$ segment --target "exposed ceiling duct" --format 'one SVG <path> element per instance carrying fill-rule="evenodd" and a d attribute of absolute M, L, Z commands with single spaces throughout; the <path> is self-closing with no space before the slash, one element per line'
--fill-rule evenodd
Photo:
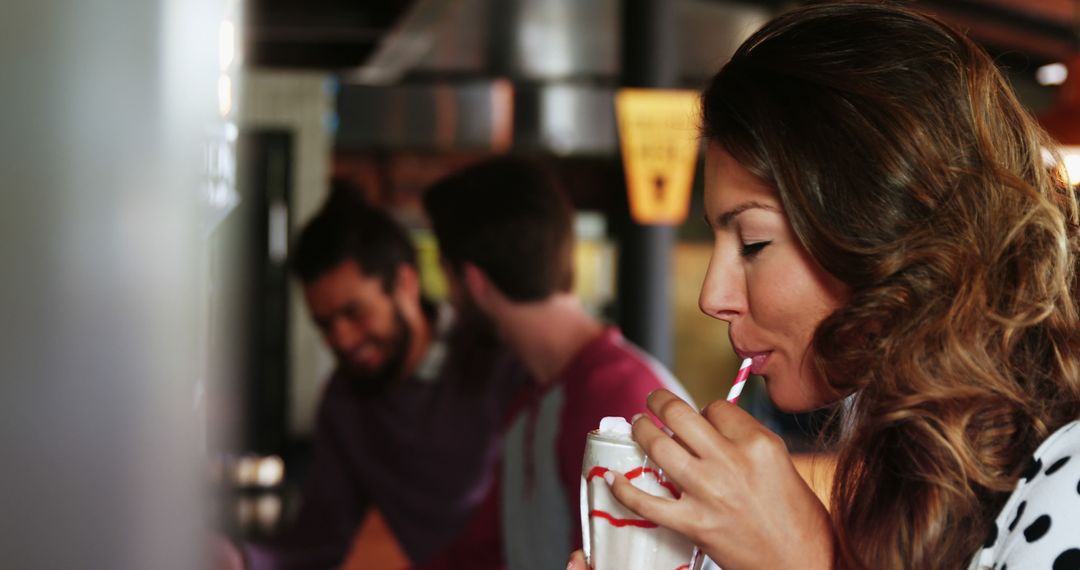
<path fill-rule="evenodd" d="M 619 77 L 621 0 L 417 0 L 362 67 L 342 75 L 337 143 L 343 149 L 450 149 L 503 150 L 508 131 L 487 127 L 507 124 L 514 149 L 546 151 L 563 156 L 613 156 L 617 148 L 613 100 Z M 680 78 L 689 87 L 698 87 L 732 52 L 743 39 L 768 19 L 772 12 L 762 6 L 690 0 L 673 0 L 680 27 L 679 46 Z M 469 131 L 461 125 L 475 119 L 481 125 Z"/>
<path fill-rule="evenodd" d="M 443 150 L 482 150 L 498 152 L 509 149 L 513 145 L 514 89 L 509 81 L 501 79 L 448 82 L 420 82 L 386 86 L 349 83 L 343 85 L 337 97 L 338 120 L 336 143 L 339 149 L 348 150 L 380 149 Z"/>
<path fill-rule="evenodd" d="M 261 67 L 314 68 L 336 71 L 356 69 L 367 64 L 377 70 L 412 70 L 418 58 L 427 60 L 419 68 L 475 72 L 482 70 L 488 32 L 488 15 L 500 11 L 497 20 L 556 21 L 561 14 L 572 14 L 571 27 L 603 44 L 602 31 L 589 14 L 603 12 L 610 2 L 582 1 L 580 6 L 558 0 L 538 2 L 475 0 L 386 0 L 374 1 L 338 0 L 310 0 L 301 4 L 288 0 L 250 0 L 247 9 L 245 49 L 249 63 Z M 1077 8 L 1075 0 L 912 0 L 909 5 L 937 14 L 963 28 L 998 53 L 1020 53 L 1036 59 L 1054 59 L 1075 48 L 1073 39 L 1077 28 Z M 754 10 L 768 13 L 809 0 L 672 0 L 690 7 L 679 10 L 693 12 Z M 684 25 L 712 25 L 715 19 L 683 19 Z M 402 54 L 390 59 L 374 55 L 389 48 Z M 559 32 L 542 31 L 538 37 L 549 37 Z M 516 32 L 519 28 L 504 26 L 500 29 Z"/>
<path fill-rule="evenodd" d="M 396 4 L 402 11 L 395 24 L 381 35 L 362 64 L 341 72 L 338 144 L 349 151 L 371 148 L 425 150 L 451 149 L 502 150 L 509 144 L 518 149 L 545 150 L 560 155 L 613 155 L 617 148 L 612 97 L 620 78 L 622 0 L 415 0 Z M 1072 0 L 923 0 L 911 4 L 960 26 L 1005 60 L 1018 54 L 1024 65 L 1036 65 L 1064 58 L 1075 51 Z M 678 20 L 678 81 L 688 88 L 698 88 L 729 57 L 738 44 L 779 10 L 778 2 L 671 0 Z"/>
<path fill-rule="evenodd" d="M 482 74 L 486 66 L 487 53 L 489 0 L 415 0 L 396 26 L 385 35 L 368 60 L 357 69 L 342 74 L 346 81 L 370 85 L 391 85 L 401 83 L 408 74 L 423 70 L 436 70 L 452 73 Z"/>
<path fill-rule="evenodd" d="M 525 81 L 615 80 L 619 73 L 621 0 L 417 0 L 395 28 L 388 32 L 370 58 L 356 70 L 341 74 L 345 81 L 369 84 L 393 84 L 415 77 L 471 75 L 500 76 Z M 707 77 L 732 53 L 737 45 L 776 11 L 764 5 L 700 0 L 673 0 L 679 23 L 680 76 L 692 80 Z"/>

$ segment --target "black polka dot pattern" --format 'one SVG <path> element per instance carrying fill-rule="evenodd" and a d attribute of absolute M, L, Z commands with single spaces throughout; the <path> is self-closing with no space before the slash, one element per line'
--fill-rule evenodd
<path fill-rule="evenodd" d="M 1080 459 L 1074 461 L 1071 457 L 1080 453 L 1080 419 L 1060 428 L 1043 441 L 1027 461 L 1012 493 L 995 519 L 986 526 L 987 534 L 984 543 L 965 570 L 1006 570 L 1011 567 L 1021 570 L 1080 570 Z"/>
<path fill-rule="evenodd" d="M 1054 561 L 1052 568 L 1052 570 L 1080 570 L 1080 549 L 1072 548 L 1061 553 Z"/>
<path fill-rule="evenodd" d="M 1066 465 L 1070 458 L 1071 457 L 1067 456 L 1060 459 L 1048 467 L 1045 472 L 1046 476 L 1052 475 Z"/>
<path fill-rule="evenodd" d="M 1052 521 L 1050 516 L 1045 514 L 1038 517 L 1031 525 L 1027 526 L 1023 532 L 1026 540 L 1030 543 L 1032 543 L 1044 537 L 1051 527 Z"/>
<path fill-rule="evenodd" d="M 1015 517 L 1009 525 L 1008 528 L 1009 532 L 1014 531 L 1019 521 L 1022 516 L 1027 505 L 1026 501 L 1021 502 L 1017 509 Z"/>
<path fill-rule="evenodd" d="M 1027 482 L 1032 481 L 1038 474 L 1042 467 L 1042 463 L 1041 459 L 1033 457 L 1025 471 L 1021 474 L 1021 478 Z"/>
<path fill-rule="evenodd" d="M 996 524 L 993 524 L 984 543 L 984 548 L 988 548 L 992 547 L 995 543 L 997 539 L 998 535 L 998 529 Z"/>

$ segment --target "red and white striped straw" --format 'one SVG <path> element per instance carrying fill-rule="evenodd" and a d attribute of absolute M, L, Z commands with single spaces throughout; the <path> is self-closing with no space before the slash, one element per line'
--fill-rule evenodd
<path fill-rule="evenodd" d="M 742 362 L 739 370 L 728 393 L 726 400 L 731 403 L 736 403 L 744 387 L 744 385 L 750 373 L 750 369 L 752 362 L 752 358 L 745 358 Z"/>

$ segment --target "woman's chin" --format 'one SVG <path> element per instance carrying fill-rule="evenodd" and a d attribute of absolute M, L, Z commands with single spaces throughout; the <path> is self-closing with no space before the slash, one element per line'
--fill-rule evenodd
<path fill-rule="evenodd" d="M 801 413 L 813 411 L 821 408 L 827 406 L 829 402 L 812 394 L 805 393 L 804 391 L 795 391 L 771 384 L 766 379 L 767 393 L 769 398 L 773 405 L 779 410 L 786 413 Z"/>

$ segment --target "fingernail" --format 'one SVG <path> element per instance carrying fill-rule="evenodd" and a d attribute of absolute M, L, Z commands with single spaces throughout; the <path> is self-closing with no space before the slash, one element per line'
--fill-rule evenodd
<path fill-rule="evenodd" d="M 567 565 L 566 570 L 572 570 L 574 566 L 574 563 L 572 559 L 571 561 L 569 561 Z"/>
<path fill-rule="evenodd" d="M 674 433 L 671 429 L 666 426 L 662 426 L 661 428 L 664 433 L 670 437 L 674 437 Z"/>
<path fill-rule="evenodd" d="M 645 414 L 643 413 L 638 413 L 631 417 L 631 424 L 636 423 L 637 420 L 645 416 Z"/>
<path fill-rule="evenodd" d="M 614 474 L 610 472 L 605 472 L 603 476 L 603 478 L 605 481 L 609 486 L 613 485 L 615 478 Z"/>

